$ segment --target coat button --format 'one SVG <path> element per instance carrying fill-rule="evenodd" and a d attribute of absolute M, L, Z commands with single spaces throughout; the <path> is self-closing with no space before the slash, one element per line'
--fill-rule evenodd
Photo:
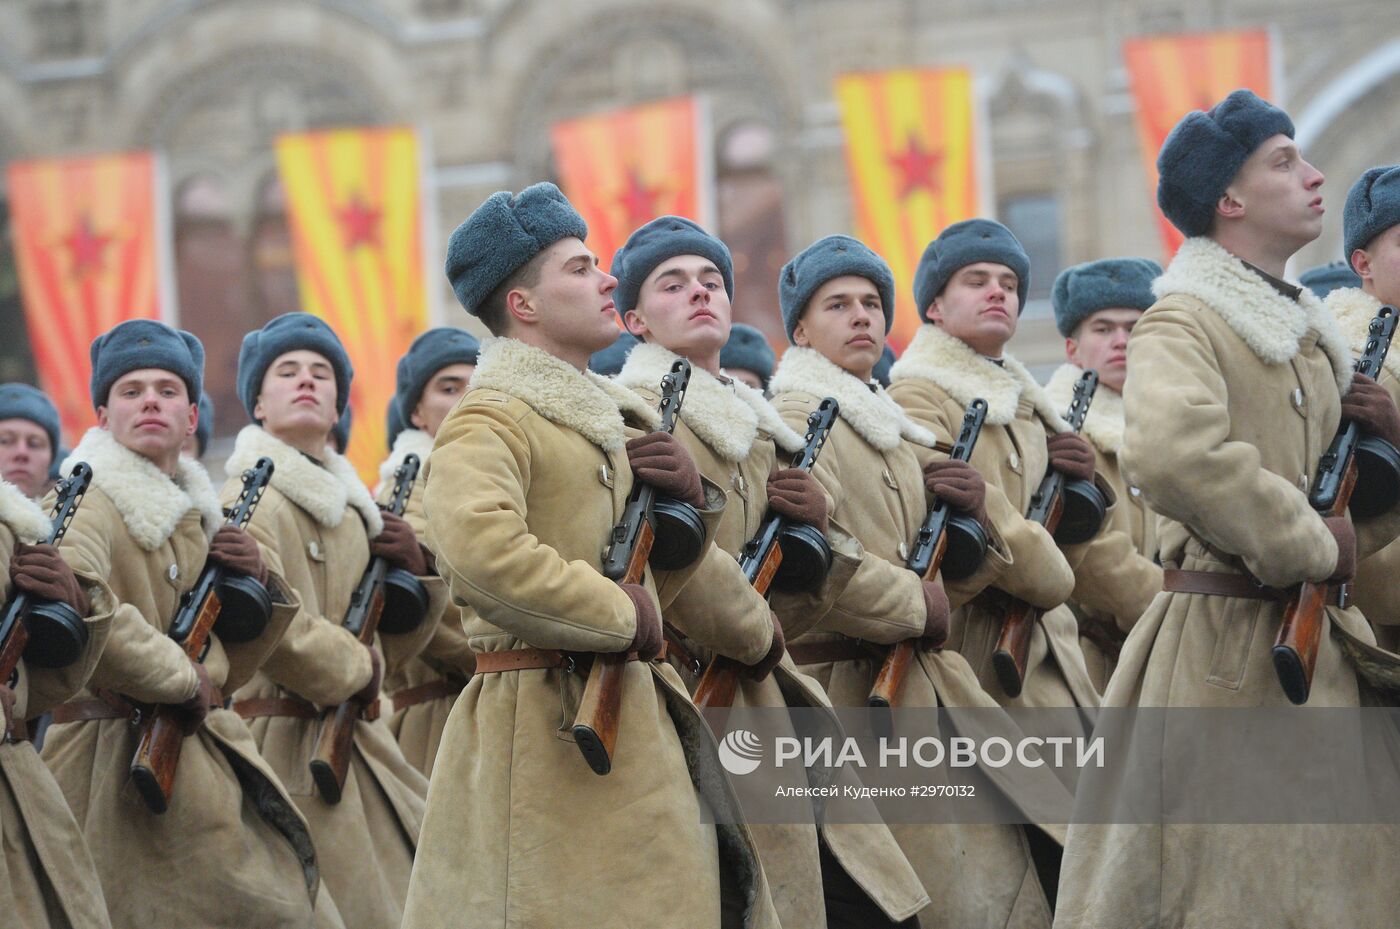
<path fill-rule="evenodd" d="M 893 475 L 889 469 L 885 468 L 882 472 L 882 477 L 887 486 L 898 491 L 899 487 Z"/>
<path fill-rule="evenodd" d="M 1130 494 L 1134 497 L 1139 497 L 1141 494 L 1141 489 L 1135 486 L 1129 486 L 1128 490 Z"/>
<path fill-rule="evenodd" d="M 308 551 L 313 558 L 319 557 L 320 553 L 320 548 L 318 542 L 314 539 L 309 542 Z"/>
<path fill-rule="evenodd" d="M 1301 474 L 1298 480 L 1298 485 L 1305 494 L 1308 491 L 1309 479 L 1307 474 Z"/>
<path fill-rule="evenodd" d="M 167 573 L 168 579 L 173 582 L 177 580 L 179 576 L 178 564 L 172 563 L 169 567 Z"/>
<path fill-rule="evenodd" d="M 1008 463 L 1012 469 L 1019 471 L 1020 465 L 1020 460 L 1018 455 L 1014 450 L 1009 454 Z"/>
<path fill-rule="evenodd" d="M 742 494 L 746 493 L 747 485 L 745 480 L 742 474 L 735 473 L 731 482 L 738 493 Z"/>
<path fill-rule="evenodd" d="M 614 482 L 611 470 L 607 464 L 599 465 L 598 478 L 602 484 L 610 488 L 614 487 Z"/>
<path fill-rule="evenodd" d="M 1292 402 L 1296 409 L 1303 411 L 1305 404 L 1305 397 L 1301 388 L 1295 388 L 1292 393 Z"/>
<path fill-rule="evenodd" d="M 909 548 L 907 542 L 901 541 L 898 547 L 898 551 L 900 559 L 907 559 L 909 556 Z"/>

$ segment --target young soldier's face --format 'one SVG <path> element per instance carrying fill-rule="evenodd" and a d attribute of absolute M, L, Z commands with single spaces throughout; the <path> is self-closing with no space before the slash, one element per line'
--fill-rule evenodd
<path fill-rule="evenodd" d="M 0 421 L 0 478 L 16 485 L 26 497 L 39 497 L 47 484 L 47 477 L 54 453 L 47 432 L 39 425 L 27 419 L 13 418 Z"/>
<path fill-rule="evenodd" d="M 1079 326 L 1072 337 L 1066 339 L 1066 352 L 1069 361 L 1083 369 L 1097 371 L 1102 385 L 1121 394 L 1127 373 L 1126 348 L 1131 331 L 1142 314 L 1140 310 L 1129 308 L 1106 308 L 1090 314 Z"/>
<path fill-rule="evenodd" d="M 108 430 L 121 445 L 155 462 L 164 462 L 176 457 L 186 437 L 194 432 L 197 422 L 197 404 L 191 402 L 185 382 L 173 373 L 159 369 L 138 369 L 122 376 L 110 388 L 106 405 L 98 408 L 98 425 Z"/>
<path fill-rule="evenodd" d="M 319 437 L 324 444 L 338 419 L 337 405 L 337 388 L 333 366 L 323 355 L 309 350 L 296 350 L 279 355 L 265 372 L 253 417 L 261 421 L 265 428 L 276 435 Z"/>
<path fill-rule="evenodd" d="M 1000 357 L 1003 348 L 1015 333 L 1019 314 L 1018 275 L 1005 265 L 991 262 L 977 262 L 956 271 L 928 309 L 927 318 L 986 357 Z"/>
<path fill-rule="evenodd" d="M 555 243 L 540 255 L 540 277 L 532 287 L 520 289 L 525 298 L 526 308 L 546 339 L 555 344 L 590 353 L 598 351 L 612 344 L 618 336 L 615 307 L 612 297 L 618 281 L 599 267 L 597 256 L 578 238 L 570 237 Z"/>
<path fill-rule="evenodd" d="M 1353 269 L 1362 277 L 1364 289 L 1385 303 L 1396 304 L 1400 299 L 1400 224 L 1380 233 L 1362 249 L 1356 249 L 1351 257 Z"/>
<path fill-rule="evenodd" d="M 870 380 L 875 365 L 881 357 L 885 341 L 885 312 L 877 287 L 866 278 L 849 275 L 829 280 L 819 288 L 809 301 L 794 329 L 794 342 L 797 346 L 812 348 L 848 372 L 864 380 Z"/>
<path fill-rule="evenodd" d="M 634 334 L 686 357 L 712 355 L 722 349 L 728 338 L 732 323 L 731 307 L 722 274 L 711 260 L 697 256 L 677 256 L 661 263 L 651 272 L 641 286 L 636 308 L 627 314 L 627 325 Z"/>
<path fill-rule="evenodd" d="M 763 381 L 757 373 L 746 369 L 738 368 L 724 368 L 723 372 L 726 376 L 739 381 L 756 390 L 762 392 L 764 389 Z"/>
<path fill-rule="evenodd" d="M 1322 173 L 1304 160 L 1297 146 L 1286 135 L 1278 134 L 1265 141 L 1248 158 L 1226 191 L 1225 197 L 1244 207 L 1243 219 L 1257 232 L 1288 245 L 1295 251 L 1318 237 L 1322 229 L 1324 210 L 1320 188 L 1324 181 Z"/>
<path fill-rule="evenodd" d="M 410 417 L 411 424 L 434 437 L 442 422 L 455 406 L 463 393 L 475 368 L 475 364 L 455 363 L 442 368 L 430 379 Z"/>

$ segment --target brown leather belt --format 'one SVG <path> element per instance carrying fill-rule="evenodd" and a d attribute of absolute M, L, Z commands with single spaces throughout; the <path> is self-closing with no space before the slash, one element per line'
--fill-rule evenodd
<path fill-rule="evenodd" d="M 804 665 L 832 662 L 862 660 L 873 660 L 880 657 L 876 647 L 855 639 L 846 639 L 804 643 L 799 642 L 787 647 L 788 652 L 795 664 Z"/>
<path fill-rule="evenodd" d="M 232 710 L 244 719 L 280 717 L 307 719 L 319 719 L 321 714 L 312 703 L 301 698 L 292 696 L 252 698 L 234 701 Z"/>
<path fill-rule="evenodd" d="M 84 721 L 112 719 L 123 719 L 135 724 L 140 723 L 143 717 L 152 708 L 139 705 L 114 692 L 96 690 L 96 698 L 70 701 L 55 708 L 52 712 L 52 720 L 54 724 Z M 221 707 L 225 701 L 221 689 L 214 687 L 211 693 L 211 707 Z"/>
<path fill-rule="evenodd" d="M 392 697 L 394 712 L 439 699 L 454 697 L 461 692 L 465 685 L 462 681 L 443 678 L 396 692 Z"/>
<path fill-rule="evenodd" d="M 556 649 L 523 648 L 519 649 L 476 653 L 476 674 L 484 674 L 537 669 L 561 668 L 572 669 L 592 661 L 592 653 L 571 653 Z M 626 656 L 627 661 L 639 660 L 636 651 L 629 651 Z"/>
<path fill-rule="evenodd" d="M 1285 602 L 1291 597 L 1291 591 L 1264 585 L 1250 575 L 1226 572 L 1177 570 L 1168 568 L 1164 571 L 1163 590 L 1169 592 L 1191 593 L 1212 596 Z M 1325 604 L 1345 608 L 1348 598 L 1348 584 L 1328 585 Z"/>

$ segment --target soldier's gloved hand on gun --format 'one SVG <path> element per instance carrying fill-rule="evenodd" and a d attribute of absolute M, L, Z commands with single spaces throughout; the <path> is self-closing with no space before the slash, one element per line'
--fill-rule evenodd
<path fill-rule="evenodd" d="M 44 601 L 66 603 L 82 617 L 90 614 L 90 602 L 80 583 L 55 546 L 46 543 L 31 545 L 20 543 L 15 545 L 15 553 L 10 563 L 11 581 L 16 588 Z"/>
<path fill-rule="evenodd" d="M 977 470 L 968 462 L 952 459 L 929 462 L 923 469 L 924 481 L 927 492 L 945 502 L 953 509 L 973 517 L 985 528 L 989 523 L 985 507 L 985 481 Z"/>
<path fill-rule="evenodd" d="M 628 650 L 637 652 L 639 660 L 650 661 L 659 655 L 663 644 L 662 624 L 659 614 L 651 596 L 642 584 L 619 584 L 620 589 L 632 600 L 636 614 L 636 631 L 632 642 Z"/>
<path fill-rule="evenodd" d="M 828 517 L 826 496 L 820 484 L 810 472 L 796 468 L 784 468 L 776 471 L 769 477 L 766 490 L 770 507 L 777 513 L 785 518 L 810 525 L 825 535 Z"/>
<path fill-rule="evenodd" d="M 382 657 L 377 649 L 369 646 L 372 673 L 369 682 L 352 696 L 352 699 L 356 699 L 368 704 L 374 701 L 379 695 L 382 682 L 383 670 Z"/>
<path fill-rule="evenodd" d="M 204 724 L 213 701 L 213 686 L 206 668 L 202 663 L 191 661 L 197 677 L 197 686 L 194 694 L 179 706 L 183 732 L 187 736 L 192 735 Z"/>
<path fill-rule="evenodd" d="M 267 570 L 262 560 L 259 548 L 255 540 L 245 531 L 235 526 L 225 525 L 219 529 L 211 540 L 208 557 L 213 562 L 228 570 L 251 577 L 265 585 L 268 579 Z"/>
<path fill-rule="evenodd" d="M 654 432 L 628 440 L 626 447 L 629 463 L 637 479 L 652 486 L 660 494 L 689 504 L 703 510 L 705 502 L 699 471 L 688 451 L 670 433 Z"/>
<path fill-rule="evenodd" d="M 949 600 L 940 582 L 922 581 L 922 587 L 926 613 L 925 627 L 919 641 L 920 646 L 936 649 L 944 647 L 948 636 L 951 610 Z"/>
<path fill-rule="evenodd" d="M 3 728 L 0 733 L 9 733 L 13 720 L 15 696 L 10 687 L 6 684 L 0 683 L 0 714 L 3 718 Z"/>
<path fill-rule="evenodd" d="M 1048 437 L 1049 467 L 1072 479 L 1091 481 L 1094 475 L 1094 455 L 1092 447 L 1082 436 L 1074 433 L 1060 433 Z"/>
<path fill-rule="evenodd" d="M 776 615 L 770 613 L 774 630 L 769 650 L 759 662 L 746 668 L 744 672 L 746 676 L 753 680 L 758 681 L 765 679 L 780 662 L 785 651 L 785 637 L 781 624 Z"/>
<path fill-rule="evenodd" d="M 1355 373 L 1350 389 L 1341 402 L 1341 419 L 1356 422 L 1364 432 L 1386 441 L 1400 449 L 1400 414 L 1388 391 L 1377 384 L 1375 380 L 1363 374 Z"/>
<path fill-rule="evenodd" d="M 1337 543 L 1338 551 L 1337 565 L 1329 581 L 1335 583 L 1343 583 L 1351 581 L 1355 577 L 1357 544 L 1354 528 L 1346 516 L 1323 517 L 1325 525 Z"/>
<path fill-rule="evenodd" d="M 407 571 L 415 576 L 427 576 L 428 562 L 423 548 L 411 526 L 401 517 L 388 512 L 382 512 L 384 527 L 380 534 L 370 541 L 371 555 L 384 558 L 390 563 Z"/>

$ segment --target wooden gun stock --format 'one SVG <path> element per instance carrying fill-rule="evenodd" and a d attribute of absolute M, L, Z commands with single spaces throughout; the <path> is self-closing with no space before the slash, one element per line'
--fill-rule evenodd
<path fill-rule="evenodd" d="M 905 679 L 914 659 L 917 639 L 909 639 L 897 643 L 890 647 L 881 666 L 868 698 L 868 705 L 872 708 L 888 709 L 897 706 L 897 699 L 903 687 Z M 947 547 L 946 537 L 939 537 L 928 572 L 922 578 L 929 582 L 936 577 Z"/>
<path fill-rule="evenodd" d="M 28 632 L 22 622 L 16 622 L 0 646 L 0 684 L 14 686 L 17 677 L 16 670 L 28 641 Z M 8 735 L 7 729 L 0 737 Z"/>
<path fill-rule="evenodd" d="M 1287 602 L 1272 654 L 1275 670 L 1285 694 L 1294 705 L 1302 705 L 1308 700 L 1321 639 L 1322 627 L 1329 590 L 1328 583 L 1305 582 L 1299 586 Z M 1353 461 L 1348 464 L 1335 499 L 1324 516 L 1337 516 L 1345 514 L 1355 487 L 1357 475 L 1357 464 Z"/>
<path fill-rule="evenodd" d="M 627 661 L 626 651 L 595 654 L 571 733 L 586 762 L 596 774 L 605 775 L 610 772 L 619 730 L 623 685 Z M 621 584 L 642 584 L 654 536 L 650 522 L 644 521 Z"/>
<path fill-rule="evenodd" d="M 1042 611 L 1017 598 L 1011 598 L 1004 614 L 1002 627 L 992 658 L 994 670 L 1000 685 L 1007 696 L 1014 699 L 1021 694 L 1026 676 L 1033 630 Z M 1043 524 L 1052 536 L 1062 513 L 1062 501 L 1057 498 Z"/>
<path fill-rule="evenodd" d="M 709 708 L 730 708 L 738 689 L 739 677 L 745 666 L 735 660 L 716 654 L 699 680 L 692 701 L 702 710 Z M 781 546 L 775 544 L 769 550 L 753 582 L 753 587 L 765 597 L 782 560 Z"/>
<path fill-rule="evenodd" d="M 353 696 L 324 714 L 314 753 L 309 765 L 311 775 L 319 793 L 326 803 L 335 804 L 340 802 L 353 751 L 353 737 L 358 720 L 372 718 L 367 715 L 371 703 Z M 368 611 L 368 615 L 358 637 L 360 642 L 367 647 L 372 645 L 384 604 L 383 584 L 376 586 Z"/>

